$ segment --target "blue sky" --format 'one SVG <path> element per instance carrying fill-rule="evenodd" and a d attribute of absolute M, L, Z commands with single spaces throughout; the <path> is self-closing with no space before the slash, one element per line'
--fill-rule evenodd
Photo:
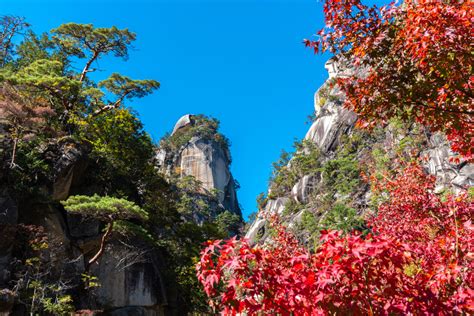
<path fill-rule="evenodd" d="M 222 132 L 231 140 L 233 161 L 231 171 L 242 186 L 238 194 L 245 216 L 256 210 L 255 197 L 261 192 L 266 191 L 272 162 L 278 158 L 282 149 L 290 150 L 295 139 L 301 139 L 309 127 L 305 122 L 313 110 L 313 94 L 328 76 L 323 66 L 327 56 L 316 56 L 302 44 L 302 40 L 312 36 L 323 24 L 322 3 L 315 0 L 237 0 L 111 1 L 42 1 L 0 0 L 1 14 L 11 14 L 24 16 L 36 32 L 47 31 L 65 22 L 90 23 L 102 27 L 115 25 L 120 28 L 128 28 L 137 34 L 137 40 L 127 62 L 109 57 L 99 62 L 100 72 L 94 75 L 101 80 L 113 72 L 120 72 L 133 78 L 158 80 L 162 86 L 154 95 L 129 103 L 139 114 L 147 130 L 157 142 L 172 127 L 177 119 L 187 113 L 212 115 L 220 120 Z"/>

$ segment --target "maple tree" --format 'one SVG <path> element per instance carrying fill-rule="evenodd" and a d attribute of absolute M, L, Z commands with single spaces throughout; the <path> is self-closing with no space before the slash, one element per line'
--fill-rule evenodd
<path fill-rule="evenodd" d="M 337 79 L 337 83 L 346 95 L 345 106 L 358 114 L 363 125 L 385 122 L 395 116 L 415 120 L 429 127 L 433 132 L 440 131 L 445 132 L 454 150 L 469 160 L 474 158 L 474 102 L 473 93 L 474 81 L 472 43 L 474 8 L 469 1 L 406 0 L 399 7 L 393 3 L 381 7 L 364 5 L 360 0 L 348 0 L 344 1 L 328 0 L 324 5 L 326 27 L 319 31 L 317 40 L 305 40 L 305 44 L 318 52 L 330 51 L 345 67 L 364 70 L 345 74 Z"/>
<path fill-rule="evenodd" d="M 319 246 L 313 254 L 300 245 L 292 234 L 286 231 L 274 215 L 270 217 L 271 224 L 278 232 L 268 245 L 251 247 L 246 240 L 231 239 L 226 241 L 211 241 L 201 254 L 201 260 L 197 267 L 198 278 L 210 299 L 211 306 L 223 313 L 230 315 L 246 311 L 249 315 L 263 312 L 287 315 L 325 315 L 334 313 L 379 314 L 433 313 L 445 314 L 451 311 L 468 313 L 474 311 L 473 269 L 474 265 L 472 247 L 474 239 L 474 226 L 472 222 L 474 203 L 465 193 L 444 199 L 433 193 L 435 179 L 425 174 L 419 164 L 410 164 L 392 181 L 378 183 L 386 188 L 390 198 L 379 207 L 377 215 L 367 220 L 373 232 L 366 237 L 355 231 L 345 235 L 338 231 L 323 231 Z"/>

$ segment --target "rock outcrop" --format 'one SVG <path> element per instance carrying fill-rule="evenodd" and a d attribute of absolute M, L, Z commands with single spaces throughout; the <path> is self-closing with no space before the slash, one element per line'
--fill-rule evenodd
<path fill-rule="evenodd" d="M 172 133 L 169 138 L 172 142 L 173 138 L 184 137 L 188 138 L 184 142 L 179 144 L 176 148 L 170 149 L 161 147 L 157 152 L 157 159 L 159 168 L 165 173 L 169 174 L 173 173 L 177 173 L 179 177 L 192 176 L 200 183 L 204 192 L 216 193 L 219 204 L 223 208 L 241 216 L 241 212 L 236 193 L 237 185 L 230 171 L 231 157 L 226 143 L 217 141 L 214 134 L 218 131 L 200 132 L 201 116 L 186 114 L 179 119 L 175 125 Z M 192 130 L 194 127 L 196 131 Z"/>
<path fill-rule="evenodd" d="M 104 256 L 91 272 L 101 280 L 101 285 L 97 290 L 97 302 L 99 306 L 107 306 L 107 308 L 113 310 L 126 309 L 132 307 L 139 307 L 148 311 L 148 315 L 161 315 L 164 311 L 164 306 L 168 305 L 167 289 L 160 271 L 161 266 L 156 255 L 151 255 L 137 252 L 137 249 L 128 247 L 120 243 L 116 243 L 109 246 Z"/>
<path fill-rule="evenodd" d="M 390 125 L 380 130 L 378 135 L 363 141 L 365 148 L 356 149 L 352 158 L 361 162 L 369 155 L 374 148 L 381 148 L 386 150 L 388 154 L 396 146 L 399 150 L 408 142 L 414 142 L 413 137 L 422 148 L 420 156 L 424 157 L 426 170 L 437 177 L 437 192 L 447 189 L 455 192 L 474 186 L 474 165 L 466 163 L 455 163 L 452 158 L 456 156 L 451 150 L 448 142 L 444 136 L 438 133 L 431 135 L 426 129 L 418 130 L 412 126 L 401 132 L 396 130 Z M 354 73 L 354 70 L 346 67 L 334 59 L 330 59 L 325 65 L 329 75 L 328 79 L 315 94 L 314 103 L 316 118 L 303 140 L 310 142 L 316 146 L 320 152 L 320 161 L 322 165 L 326 162 L 334 161 L 348 139 L 353 138 L 355 124 L 357 120 L 356 114 L 342 107 L 344 96 L 334 83 L 336 77 Z M 321 219 L 328 210 L 320 200 L 325 193 L 315 191 L 325 180 L 319 170 L 314 170 L 309 174 L 305 174 L 297 180 L 287 192 L 274 196 L 270 189 L 264 208 L 258 213 L 283 214 L 283 220 L 291 227 L 298 226 L 304 212 L 308 210 Z M 370 201 L 371 197 L 368 185 L 361 182 L 349 196 L 335 192 L 330 198 L 336 202 L 342 200 L 357 209 L 359 213 L 363 213 Z M 247 231 L 246 237 L 254 242 L 265 240 L 267 236 L 265 219 L 259 214 Z M 358 70 L 356 74 L 360 76 L 364 75 L 364 70 Z M 291 159 L 287 168 L 293 168 Z M 297 152 L 299 156 L 305 153 Z"/>

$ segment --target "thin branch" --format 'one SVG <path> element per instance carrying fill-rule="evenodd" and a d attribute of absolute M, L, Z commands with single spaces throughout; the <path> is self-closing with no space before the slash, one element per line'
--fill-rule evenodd
<path fill-rule="evenodd" d="M 17 165 L 15 162 L 16 155 L 18 142 L 19 141 L 18 137 L 15 137 L 13 144 L 12 155 L 10 163 L 10 169 L 14 169 Z"/>
<path fill-rule="evenodd" d="M 88 116 L 95 117 L 109 110 L 118 108 L 122 103 L 124 99 L 128 93 L 126 93 L 123 95 L 117 100 L 112 104 L 109 104 L 102 107 L 95 111 L 91 114 Z"/>

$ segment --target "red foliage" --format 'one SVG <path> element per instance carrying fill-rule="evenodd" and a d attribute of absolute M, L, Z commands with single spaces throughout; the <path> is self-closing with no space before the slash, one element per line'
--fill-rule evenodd
<path fill-rule="evenodd" d="M 474 81 L 472 46 L 474 7 L 470 1 L 454 1 L 408 0 L 398 7 L 392 4 L 381 8 L 364 6 L 360 0 L 327 0 L 324 6 L 327 27 L 318 32 L 319 39 L 315 41 L 305 40 L 306 45 L 314 48 L 315 52 L 329 51 L 350 62 L 356 67 L 369 70 L 365 77 L 354 75 L 338 79 L 338 83 L 347 95 L 345 106 L 355 111 L 365 122 L 385 121 L 394 116 L 412 118 L 436 131 L 444 131 L 452 144 L 452 149 L 470 159 L 474 159 L 474 99 L 473 95 Z"/>
<path fill-rule="evenodd" d="M 374 185 L 388 194 L 388 200 L 380 206 L 376 215 L 367 221 L 373 232 L 365 237 L 355 232 L 345 235 L 335 231 L 322 232 L 321 243 L 314 253 L 307 252 L 275 217 L 269 219 L 277 234 L 268 245 L 252 247 L 244 240 L 215 241 L 208 244 L 197 267 L 197 274 L 214 308 L 224 314 L 246 313 L 250 315 L 260 313 L 289 315 L 366 314 L 474 314 L 474 223 L 474 203 L 465 193 L 443 199 L 434 193 L 435 179 L 425 174 L 418 164 L 406 166 L 393 180 L 387 179 Z M 454 149 L 468 160 L 474 158 L 473 127 L 474 102 L 472 93 L 474 84 L 472 48 L 473 5 L 467 1 L 449 1 L 407 0 L 401 6 L 367 7 L 358 0 L 329 0 L 325 2 L 326 28 L 320 31 L 318 41 L 306 41 L 306 45 L 314 48 L 316 52 L 327 50 L 354 66 L 367 71 L 365 75 L 356 74 L 338 78 L 338 84 L 346 95 L 345 106 L 353 110 L 366 122 L 386 121 L 394 116 L 416 120 L 433 130 L 445 132 Z"/>
<path fill-rule="evenodd" d="M 384 184 L 390 196 L 388 201 L 380 206 L 377 216 L 369 220 L 374 232 L 364 237 L 354 233 L 343 236 L 339 231 L 322 231 L 321 244 L 313 255 L 297 243 L 296 239 L 273 216 L 270 220 L 277 233 L 269 245 L 252 247 L 245 240 L 240 241 L 235 238 L 225 241 L 209 242 L 208 247 L 202 251 L 201 261 L 197 266 L 197 275 L 210 299 L 211 306 L 223 314 L 232 315 L 244 311 L 250 315 L 262 312 L 272 314 L 292 315 L 363 314 L 434 314 L 469 313 L 474 312 L 474 283 L 473 262 L 474 226 L 471 220 L 474 213 L 474 204 L 466 195 L 452 196 L 444 200 L 433 193 L 434 179 L 424 174 L 420 166 L 411 164 L 393 181 Z"/>

